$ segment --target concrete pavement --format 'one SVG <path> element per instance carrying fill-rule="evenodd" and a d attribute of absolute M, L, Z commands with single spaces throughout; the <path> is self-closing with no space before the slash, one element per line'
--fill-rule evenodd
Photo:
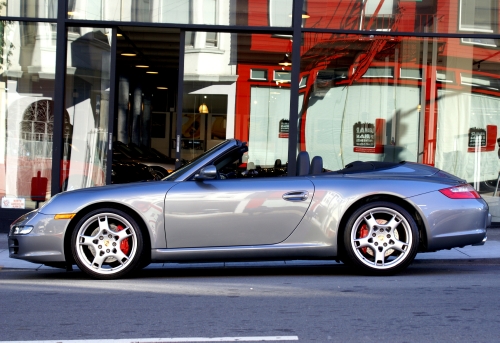
<path fill-rule="evenodd" d="M 467 246 L 463 248 L 456 248 L 449 250 L 444 250 L 431 253 L 420 253 L 416 255 L 415 263 L 427 263 L 433 261 L 447 261 L 454 260 L 471 261 L 490 260 L 487 262 L 493 262 L 500 263 L 500 241 L 496 240 L 489 240 L 482 246 Z M 287 260 L 285 261 L 244 262 L 196 263 L 185 263 L 181 264 L 175 263 L 153 263 L 147 267 L 148 269 L 169 268 L 217 268 L 240 267 L 246 266 L 251 267 L 263 267 L 270 266 L 275 267 L 284 266 L 331 265 L 338 264 L 334 261 L 328 260 Z M 0 234 L 0 268 L 7 269 L 28 269 L 37 270 L 52 269 L 51 267 L 15 259 L 9 258 L 7 243 L 7 234 Z"/>

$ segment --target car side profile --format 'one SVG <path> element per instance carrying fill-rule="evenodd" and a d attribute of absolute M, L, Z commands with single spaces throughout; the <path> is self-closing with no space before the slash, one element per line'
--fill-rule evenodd
<path fill-rule="evenodd" d="M 12 224 L 9 235 L 9 251 L 10 257 L 53 266 L 70 268 L 74 263 L 92 278 L 112 279 L 126 276 L 154 262 L 193 262 L 293 259 L 338 259 L 361 272 L 376 275 L 390 275 L 404 270 L 413 260 L 417 253 L 485 243 L 486 229 L 491 220 L 487 204 L 472 187 L 463 180 L 433 167 L 416 163 L 353 162 L 340 171 L 324 171 L 320 157 L 314 157 L 311 162 L 306 151 L 298 154 L 296 176 L 269 177 L 269 173 L 249 173 L 243 158 L 248 149 L 245 143 L 229 138 L 160 181 L 132 183 L 82 189 L 58 194 L 40 208 L 21 217 Z"/>

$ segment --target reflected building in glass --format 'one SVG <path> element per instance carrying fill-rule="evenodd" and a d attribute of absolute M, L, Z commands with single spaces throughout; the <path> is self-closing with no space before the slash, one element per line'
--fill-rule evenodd
<path fill-rule="evenodd" d="M 322 156 L 326 170 L 336 170 L 355 160 L 410 161 L 432 165 L 456 175 L 473 185 L 490 205 L 494 220 L 500 222 L 499 181 L 500 67 L 499 1 L 481 0 L 355 0 L 185 0 L 103 0 L 37 1 L 9 0 L 0 6 L 0 192 L 3 212 L 33 209 L 60 191 L 159 177 L 230 137 L 248 141 L 247 170 L 269 177 L 295 174 L 295 157 L 300 150 Z"/>

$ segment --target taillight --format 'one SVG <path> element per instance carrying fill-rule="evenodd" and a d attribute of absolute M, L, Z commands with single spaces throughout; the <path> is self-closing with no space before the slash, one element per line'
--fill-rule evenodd
<path fill-rule="evenodd" d="M 454 199 L 476 199 L 480 198 L 480 196 L 477 192 L 471 185 L 467 184 L 463 184 L 461 185 L 455 186 L 439 190 L 440 192 L 449 198 Z"/>

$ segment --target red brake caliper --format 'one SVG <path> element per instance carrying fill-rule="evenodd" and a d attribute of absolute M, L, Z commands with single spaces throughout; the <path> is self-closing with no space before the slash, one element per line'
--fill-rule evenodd
<path fill-rule="evenodd" d="M 368 236 L 369 231 L 366 224 L 363 224 L 360 229 L 359 232 L 359 238 L 363 238 L 367 236 Z M 364 255 L 365 254 L 367 253 L 367 247 L 363 247 L 365 248 L 361 248 L 361 249 Z"/>
<path fill-rule="evenodd" d="M 130 250 L 129 239 L 128 239 L 121 241 L 120 247 L 121 251 L 127 256 Z M 124 229 L 124 227 L 120 225 L 117 225 L 117 231 L 120 231 Z"/>

